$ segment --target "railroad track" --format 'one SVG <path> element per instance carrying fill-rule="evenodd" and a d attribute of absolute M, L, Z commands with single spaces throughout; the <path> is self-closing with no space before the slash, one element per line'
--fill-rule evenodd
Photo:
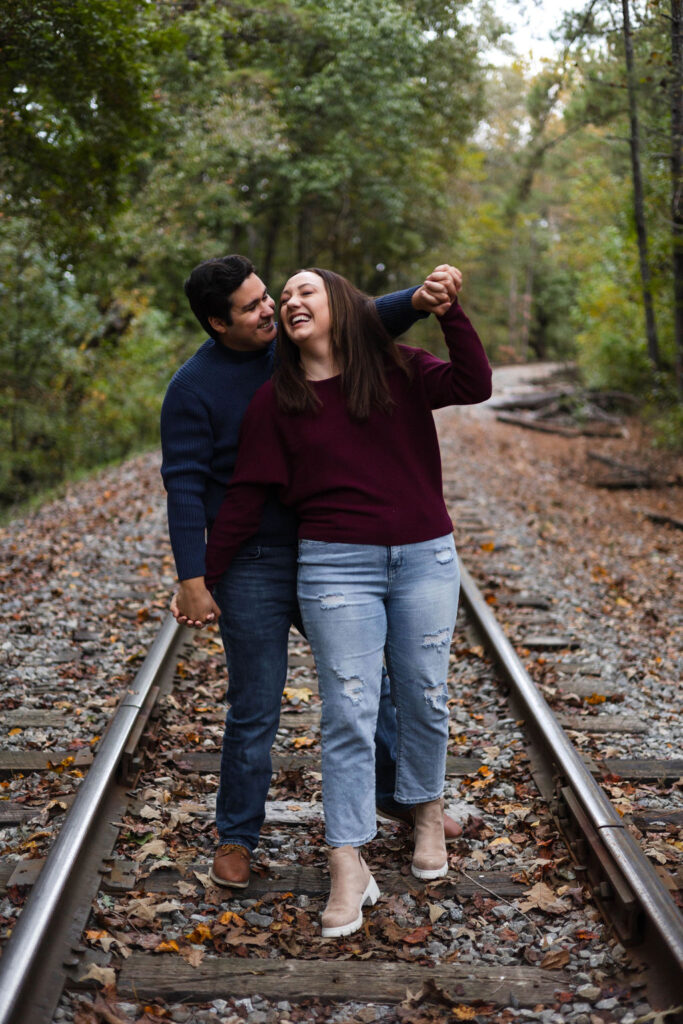
<path fill-rule="evenodd" d="M 38 848 L 41 821 L 69 809 L 48 858 L 0 859 L 5 908 L 26 901 L 0 961 L 0 1024 L 33 1024 L 74 1018 L 112 1020 L 164 1019 L 182 1022 L 207 1019 L 302 1020 L 412 1020 L 510 1020 L 522 1013 L 551 1023 L 569 1004 L 574 1020 L 637 1020 L 635 1008 L 680 1009 L 683 943 L 674 864 L 655 868 L 630 834 L 631 820 L 649 845 L 660 831 L 679 827 L 683 816 L 672 785 L 683 773 L 682 761 L 581 756 L 581 735 L 610 736 L 616 728 L 639 730 L 643 723 L 605 721 L 610 713 L 557 715 L 541 695 L 559 680 L 577 697 L 598 693 L 591 652 L 576 651 L 571 637 L 538 629 L 546 598 L 520 590 L 506 568 L 487 561 L 480 591 L 464 569 L 464 606 L 454 638 L 451 679 L 452 728 L 447 792 L 466 833 L 453 849 L 449 878 L 423 886 L 408 873 L 410 839 L 400 827 L 385 822 L 367 855 L 384 897 L 366 917 L 364 930 L 343 940 L 322 942 L 317 922 L 327 888 L 321 823 L 317 684 L 309 649 L 292 634 L 289 683 L 275 750 L 272 797 L 250 887 L 232 895 L 210 885 L 207 873 L 214 844 L 212 822 L 222 730 L 223 659 L 215 631 L 189 636 L 168 619 L 94 754 L 15 753 L 0 766 L 26 797 L 26 778 L 43 780 L 44 801 L 8 799 L 2 806 L 4 829 L 19 828 L 30 853 L 29 821 Z M 623 818 L 606 797 L 635 780 L 661 790 L 656 809 Z M 457 519 L 470 539 L 487 534 L 480 510 L 451 493 Z M 494 603 L 515 645 L 491 614 Z"/>

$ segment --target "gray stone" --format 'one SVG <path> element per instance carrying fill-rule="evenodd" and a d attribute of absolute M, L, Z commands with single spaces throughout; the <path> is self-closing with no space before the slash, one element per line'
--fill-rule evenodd
<path fill-rule="evenodd" d="M 212 1001 L 211 1005 L 215 1008 L 218 1013 L 224 1013 L 229 1005 L 227 1001 L 219 998 Z"/>
<path fill-rule="evenodd" d="M 577 989 L 577 994 L 585 999 L 593 1001 L 599 998 L 602 990 L 591 984 L 586 984 Z"/>
<path fill-rule="evenodd" d="M 253 911 L 249 911 L 244 916 L 246 921 L 250 924 L 257 927 L 269 927 L 273 920 L 272 916 L 263 914 Z"/>
<path fill-rule="evenodd" d="M 609 997 L 611 998 L 603 999 L 596 1003 L 596 1008 L 602 1010 L 613 1010 L 618 1004 L 618 1000 L 613 997 Z"/>

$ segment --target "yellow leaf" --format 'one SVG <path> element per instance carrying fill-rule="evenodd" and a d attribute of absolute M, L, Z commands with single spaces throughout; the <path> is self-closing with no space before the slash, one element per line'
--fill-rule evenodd
<path fill-rule="evenodd" d="M 474 1020 L 477 1014 L 477 1010 L 475 1007 L 460 1004 L 452 1007 L 451 1011 L 453 1016 L 456 1020 Z"/>
<path fill-rule="evenodd" d="M 196 944 L 200 944 L 208 940 L 212 939 L 212 931 L 207 925 L 200 923 L 193 931 L 186 936 L 189 942 Z"/>
<path fill-rule="evenodd" d="M 290 700 L 298 698 L 302 703 L 309 703 L 313 693 L 313 691 L 307 687 L 285 687 L 284 691 L 284 695 L 287 700 Z"/>
<path fill-rule="evenodd" d="M 166 952 L 168 951 L 179 952 L 179 948 L 178 943 L 174 940 L 163 940 L 157 948 L 157 952 Z"/>
<path fill-rule="evenodd" d="M 16 727 L 9 731 L 9 736 L 14 736 L 19 734 L 22 732 L 22 728 Z"/>
<path fill-rule="evenodd" d="M 586 698 L 586 703 L 590 705 L 597 705 L 603 703 L 607 700 L 606 696 L 595 693 L 594 692 L 591 696 Z"/>
<path fill-rule="evenodd" d="M 218 919 L 221 924 L 233 924 L 241 926 L 245 926 L 246 924 L 245 920 L 236 913 L 232 911 L 228 910 Z"/>
<path fill-rule="evenodd" d="M 493 552 L 495 549 L 495 542 L 485 542 L 480 545 L 481 550 L 488 552 Z"/>
<path fill-rule="evenodd" d="M 316 739 L 311 737 L 298 737 L 293 740 L 293 746 L 298 749 L 300 748 L 309 747 L 315 744 Z"/>

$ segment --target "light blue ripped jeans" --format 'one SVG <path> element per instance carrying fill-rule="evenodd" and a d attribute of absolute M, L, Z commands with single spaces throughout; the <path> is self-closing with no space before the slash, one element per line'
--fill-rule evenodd
<path fill-rule="evenodd" d="M 424 803 L 442 796 L 448 735 L 447 678 L 451 637 L 455 625 L 459 588 L 459 568 L 452 534 L 426 542 L 390 547 L 303 540 L 299 541 L 298 598 L 305 629 L 315 657 L 322 700 L 322 775 L 327 844 L 361 846 L 376 834 L 374 739 L 381 686 L 383 655 L 387 662 L 398 722 L 395 800 L 404 804 Z"/>

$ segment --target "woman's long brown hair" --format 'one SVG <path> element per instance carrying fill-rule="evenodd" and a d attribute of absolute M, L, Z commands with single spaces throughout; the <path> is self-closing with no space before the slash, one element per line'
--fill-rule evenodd
<path fill-rule="evenodd" d="M 308 272 L 321 276 L 326 288 L 330 309 L 332 355 L 341 375 L 341 384 L 349 412 L 353 418 L 362 420 L 368 417 L 373 406 L 388 411 L 394 403 L 386 379 L 386 369 L 393 363 L 410 376 L 408 365 L 396 343 L 383 326 L 373 301 L 342 276 L 326 269 L 308 268 Z M 298 413 L 319 408 L 321 403 L 314 389 L 306 378 L 300 359 L 299 351 L 280 320 L 278 331 L 276 366 L 272 379 L 278 407 L 285 413 Z"/>

